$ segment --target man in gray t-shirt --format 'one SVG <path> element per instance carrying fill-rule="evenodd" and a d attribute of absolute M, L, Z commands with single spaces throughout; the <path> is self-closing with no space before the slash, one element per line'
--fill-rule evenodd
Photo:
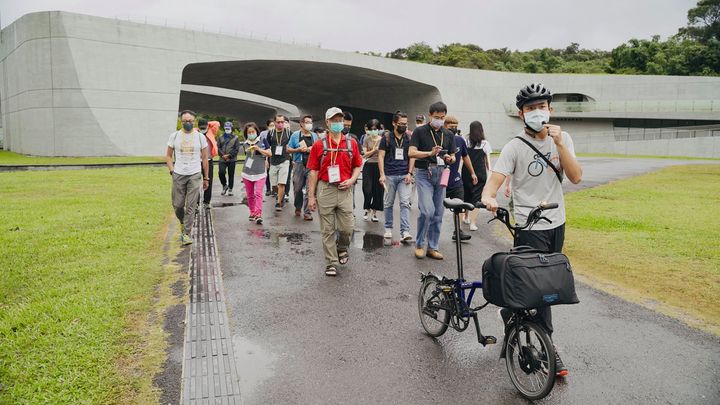
<path fill-rule="evenodd" d="M 560 126 L 548 124 L 552 110 L 550 106 L 552 98 L 551 92 L 541 84 L 531 84 L 521 89 L 516 98 L 516 105 L 519 109 L 518 115 L 525 127 L 521 133 L 506 144 L 493 168 L 491 176 L 483 190 L 482 201 L 489 211 L 495 212 L 499 206 L 496 200 L 497 192 L 507 176 L 512 176 L 512 185 L 511 190 L 514 203 L 514 215 L 517 223 L 522 224 L 526 222 L 530 210 L 544 202 L 559 204 L 557 209 L 544 211 L 543 215 L 553 222 L 539 222 L 530 229 L 517 232 L 513 246 L 527 245 L 539 250 L 550 252 L 561 252 L 564 241 L 565 219 L 565 208 L 561 182 L 566 176 L 574 185 L 581 181 L 582 169 L 576 159 L 572 139 L 568 133 L 562 131 Z M 538 321 L 551 335 L 553 331 L 551 307 L 537 308 Z M 565 376 L 569 373 L 556 353 L 556 375 Z M 511 315 L 510 311 L 504 308 L 499 311 L 506 324 Z M 553 165 L 557 171 L 552 168 L 549 164 Z"/>

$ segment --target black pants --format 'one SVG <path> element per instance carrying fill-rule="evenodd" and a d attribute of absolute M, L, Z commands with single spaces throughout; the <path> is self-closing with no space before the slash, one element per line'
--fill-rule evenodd
<path fill-rule="evenodd" d="M 289 197 L 290 187 L 292 183 L 291 181 L 293 169 L 295 163 L 291 160 L 286 181 L 285 194 L 286 197 Z"/>
<path fill-rule="evenodd" d="M 203 196 L 203 202 L 206 204 L 210 204 L 212 193 L 213 176 L 214 172 L 213 166 L 213 160 L 209 158 L 208 163 L 208 167 L 209 173 L 207 177 L 209 178 L 209 183 L 208 188 L 204 191 Z"/>
<path fill-rule="evenodd" d="M 564 242 L 565 226 L 564 224 L 556 228 L 548 230 L 541 230 L 519 231 L 513 246 L 519 246 L 523 245 L 530 246 L 536 249 L 551 252 L 561 252 Z M 553 332 L 551 308 L 550 306 L 542 308 L 538 308 L 538 313 L 537 317 L 543 327 L 545 328 L 551 336 Z"/>
<path fill-rule="evenodd" d="M 445 197 L 447 198 L 454 199 L 456 198 L 462 200 L 464 199 L 464 190 L 461 183 L 459 186 L 451 188 L 446 188 L 445 193 Z"/>
<path fill-rule="evenodd" d="M 230 190 L 234 188 L 234 179 L 235 175 L 236 161 L 232 161 L 226 162 L 222 159 L 219 163 L 219 175 L 220 181 L 223 187 L 227 186 Z M 227 173 L 228 179 L 226 179 L 226 171 Z"/>
<path fill-rule="evenodd" d="M 364 209 L 369 210 L 370 209 L 378 211 L 383 211 L 384 207 L 384 190 L 382 186 L 379 182 L 380 173 L 378 163 L 376 162 L 366 162 L 363 168 L 363 173 L 362 186 L 364 197 Z"/>

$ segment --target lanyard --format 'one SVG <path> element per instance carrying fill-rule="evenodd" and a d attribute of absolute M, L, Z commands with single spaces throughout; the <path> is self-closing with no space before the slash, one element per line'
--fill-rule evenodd
<path fill-rule="evenodd" d="M 336 164 L 337 159 L 339 151 L 340 143 L 342 140 L 342 135 L 341 137 L 337 144 L 337 148 L 333 148 L 332 143 L 332 137 L 328 135 L 328 141 L 330 149 L 330 166 L 335 166 Z M 333 149 L 335 149 L 335 152 L 333 152 Z"/>
<path fill-rule="evenodd" d="M 438 146 L 438 144 L 436 140 L 436 135 L 435 131 L 431 128 L 430 129 L 434 145 L 437 146 Z M 444 133 L 441 128 L 440 130 L 441 134 L 440 146 L 442 146 L 444 143 Z"/>
<path fill-rule="evenodd" d="M 280 140 L 281 138 L 284 134 L 284 129 L 280 136 L 278 134 L 276 129 L 276 145 L 278 146 L 282 146 Z"/>
<path fill-rule="evenodd" d="M 393 136 L 397 148 L 402 148 L 404 141 L 404 135 L 402 135 L 400 141 L 398 145 L 397 137 L 395 137 Z"/>

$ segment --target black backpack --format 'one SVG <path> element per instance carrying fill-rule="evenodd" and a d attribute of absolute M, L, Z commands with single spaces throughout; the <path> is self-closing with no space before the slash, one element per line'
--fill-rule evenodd
<path fill-rule="evenodd" d="M 579 300 L 576 294 L 573 273 L 569 260 L 564 254 L 541 251 L 528 246 L 519 246 L 507 252 L 496 253 L 484 262 L 482 269 L 483 297 L 489 302 L 497 306 L 509 308 L 515 310 L 530 309 L 562 304 L 578 304 Z"/>

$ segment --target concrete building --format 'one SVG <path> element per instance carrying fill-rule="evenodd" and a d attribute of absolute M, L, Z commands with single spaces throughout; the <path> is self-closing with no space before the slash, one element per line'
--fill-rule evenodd
<path fill-rule="evenodd" d="M 239 120 L 262 122 L 278 111 L 294 116 L 307 112 L 319 118 L 330 105 L 355 112 L 357 126 L 372 116 L 387 121 L 389 115 L 399 109 L 411 115 L 427 112 L 428 104 L 441 99 L 447 103 L 450 113 L 458 117 L 465 132 L 472 119 L 481 121 L 493 146 L 498 149 L 521 129 L 513 102 L 518 89 L 526 83 L 541 81 L 555 93 L 555 121 L 573 135 L 579 152 L 720 157 L 720 78 L 698 77 L 544 74 L 509 73 L 444 67 L 280 43 L 61 12 L 50 11 L 27 14 L 2 30 L 0 49 L 0 98 L 5 148 L 20 153 L 50 156 L 122 155 L 162 155 L 168 134 L 176 128 L 178 110 L 187 108 L 210 114 L 232 116 Z"/>

